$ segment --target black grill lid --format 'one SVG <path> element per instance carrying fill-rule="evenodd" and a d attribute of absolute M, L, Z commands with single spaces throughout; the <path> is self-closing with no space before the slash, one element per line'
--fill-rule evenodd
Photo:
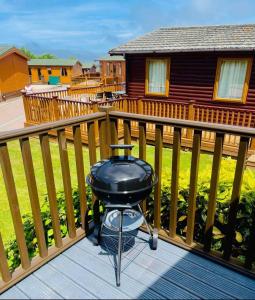
<path fill-rule="evenodd" d="M 133 193 L 141 190 L 150 188 L 154 182 L 154 173 L 152 167 L 146 162 L 140 159 L 138 159 L 132 156 L 113 156 L 108 160 L 104 160 L 97 163 L 92 166 L 89 179 L 89 182 L 92 187 L 105 192 L 116 193 Z"/>
<path fill-rule="evenodd" d="M 98 192 L 107 194 L 109 197 L 109 194 L 124 195 L 128 193 L 135 195 L 135 193 L 144 192 L 149 191 L 157 181 L 156 177 L 150 164 L 140 159 L 130 156 L 125 155 L 123 156 L 113 156 L 109 159 L 101 161 L 95 164 L 91 167 L 91 171 L 87 178 L 87 183 L 91 186 L 93 190 Z M 109 145 L 113 149 L 132 149 L 134 145 Z"/>

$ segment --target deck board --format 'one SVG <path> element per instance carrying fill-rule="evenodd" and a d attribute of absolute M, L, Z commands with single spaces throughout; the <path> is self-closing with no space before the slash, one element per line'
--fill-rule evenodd
<path fill-rule="evenodd" d="M 255 280 L 202 257 L 160 240 L 157 251 L 151 251 L 147 242 L 148 235 L 140 231 L 135 239 L 132 235 L 126 244 L 125 250 L 122 261 L 121 286 L 117 288 L 115 282 L 116 240 L 109 238 L 104 239 L 101 246 L 97 247 L 93 246 L 89 238 L 85 238 L 73 246 L 0 296 L 1 299 L 36 299 L 59 299 L 63 298 L 82 299 L 108 298 L 113 299 L 127 299 L 131 298 L 148 299 L 197 299 L 201 298 L 206 299 L 255 299 Z"/>

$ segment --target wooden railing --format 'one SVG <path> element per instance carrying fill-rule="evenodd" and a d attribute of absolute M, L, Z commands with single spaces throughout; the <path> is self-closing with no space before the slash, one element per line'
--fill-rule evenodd
<path fill-rule="evenodd" d="M 71 86 L 68 92 L 69 95 L 78 94 L 94 94 L 102 92 L 112 92 L 121 91 L 125 90 L 125 84 L 120 83 L 118 84 L 108 84 L 97 86 Z"/>
<path fill-rule="evenodd" d="M 71 80 L 73 85 L 79 84 L 82 83 L 86 85 L 90 80 L 91 82 L 91 80 L 100 82 L 101 80 L 101 76 L 100 72 L 96 72 L 92 73 L 88 73 L 73 77 L 72 78 Z"/>
<path fill-rule="evenodd" d="M 101 135 L 107 137 L 107 130 L 111 130 L 110 138 L 108 135 L 108 140 L 101 137 L 101 146 L 102 157 L 108 157 L 109 153 L 108 143 L 118 144 L 119 119 L 123 120 L 124 124 L 124 143 L 130 144 L 131 138 L 131 122 L 137 122 L 139 129 L 138 141 L 139 147 L 139 157 L 146 160 L 147 129 L 149 124 L 153 124 L 155 129 L 155 139 L 154 168 L 155 172 L 158 177 L 158 182 L 154 190 L 154 201 L 153 226 L 159 229 L 160 237 L 166 240 L 185 248 L 216 260 L 221 263 L 242 271 L 248 275 L 254 261 L 255 242 L 254 244 L 255 218 L 254 212 L 250 212 L 250 217 L 254 219 L 250 227 L 249 245 L 245 251 L 245 262 L 243 263 L 231 256 L 235 237 L 235 229 L 241 192 L 241 187 L 249 145 L 255 136 L 255 129 L 242 127 L 185 120 L 141 115 L 114 111 L 109 111 L 108 114 L 109 125 L 103 125 L 104 130 Z M 216 252 L 211 250 L 213 237 L 213 229 L 215 218 L 218 186 L 219 182 L 219 176 L 223 151 L 224 139 L 226 135 L 233 135 L 239 137 L 237 158 L 234 177 L 232 193 L 228 210 L 228 218 L 223 246 L 223 253 Z M 201 146 L 203 132 L 213 132 L 216 137 L 214 144 L 210 188 L 206 222 L 204 233 L 204 244 L 199 244 L 194 240 L 195 222 L 195 214 L 197 210 L 197 186 L 199 171 L 199 161 Z M 195 133 L 192 136 L 192 155 L 191 160 L 188 204 L 186 237 L 182 236 L 181 239 L 177 234 L 177 219 L 179 195 L 180 159 L 182 134 L 186 131 L 191 130 Z M 162 175 L 163 145 L 163 133 L 165 127 L 173 127 L 173 133 L 172 161 L 171 172 L 171 193 L 169 197 L 170 215 L 168 228 L 163 228 L 161 215 L 162 211 L 161 202 L 161 193 L 162 189 L 161 182 Z M 143 208 L 146 213 L 146 205 L 144 202 Z M 114 156 L 119 153 L 115 150 Z"/>
<path fill-rule="evenodd" d="M 79 117 L 71 118 L 72 119 L 58 121 L 18 130 L 2 133 L 0 135 L 0 162 L 11 214 L 11 216 L 22 265 L 11 274 L 9 270 L 5 254 L 5 248 L 0 232 L 0 274 L 2 279 L 0 279 L 0 293 L 26 276 L 85 236 L 86 223 L 85 213 L 87 205 L 85 185 L 85 179 L 81 137 L 81 126 L 87 126 L 88 135 L 92 138 L 89 143 L 89 155 L 91 164 L 95 163 L 96 159 L 96 150 L 92 137 L 95 136 L 95 129 L 94 122 L 105 119 L 105 113 L 100 112 Z M 38 246 L 39 251 L 39 255 L 31 260 L 29 255 L 25 237 L 20 209 L 19 196 L 16 189 L 15 178 L 14 174 L 16 170 L 12 168 L 12 164 L 8 148 L 8 142 L 17 140 L 20 142 L 20 146 L 27 185 Z M 47 246 L 44 229 L 42 221 L 38 191 L 36 183 L 34 166 L 30 146 L 30 139 L 35 137 L 39 138 L 50 210 L 55 245 L 49 248 Z M 57 135 L 65 198 L 66 215 L 68 231 L 68 236 L 64 238 L 61 237 L 61 233 L 58 208 L 56 197 L 56 190 L 53 171 L 53 166 L 50 148 L 49 135 L 50 131 L 55 131 Z M 76 171 L 80 200 L 81 220 L 81 224 L 77 229 L 75 224 L 71 181 L 65 128 L 71 128 L 73 136 L 75 157 L 76 161 Z"/>
<path fill-rule="evenodd" d="M 99 103 L 85 102 L 82 95 L 73 93 L 72 95 L 62 99 L 53 96 L 52 99 L 43 98 L 36 95 L 24 95 L 24 103 L 26 118 L 26 125 L 38 124 L 56 119 L 53 115 L 58 115 L 59 119 L 63 119 L 97 111 L 98 105 L 103 105 L 107 103 L 112 105 L 117 109 L 126 112 L 148 115 L 152 116 L 167 117 L 186 120 L 193 120 L 213 123 L 216 124 L 226 124 L 238 126 L 251 127 L 255 127 L 255 110 L 234 109 L 229 107 L 209 106 L 198 104 L 194 101 L 185 102 L 181 101 L 172 102 L 163 100 L 152 100 L 124 97 L 122 99 L 105 102 L 103 101 Z M 239 141 L 239 136 L 226 135 L 223 153 L 227 155 L 237 155 L 237 148 Z M 203 132 L 202 139 L 202 150 L 207 151 L 212 151 L 214 146 L 215 137 L 215 133 L 211 132 Z M 182 137 L 182 147 L 191 148 L 192 131 L 188 129 L 184 129 Z M 163 140 L 164 144 L 172 144 L 173 140 L 173 128 L 165 126 L 163 134 Z M 155 126 L 152 124 L 147 124 L 147 139 L 154 143 L 155 140 Z M 131 136 L 138 138 L 139 130 L 137 122 L 131 121 Z M 255 144 L 253 141 L 248 151 L 253 151 L 255 148 Z M 84 99 L 87 101 L 94 99 L 92 93 L 91 97 Z M 84 133 L 84 141 L 87 142 L 86 133 Z M 48 109 L 51 105 L 54 109 Z M 61 111 L 56 114 L 56 110 Z"/>
<path fill-rule="evenodd" d="M 231 256 L 242 180 L 247 152 L 251 139 L 255 137 L 255 129 L 185 120 L 114 111 L 105 104 L 99 107 L 100 112 L 72 118 L 48 123 L 19 130 L 0 133 L 0 163 L 2 171 L 21 261 L 21 266 L 11 274 L 9 270 L 5 253 L 5 247 L 0 233 L 0 272 L 2 279 L 0 283 L 0 291 L 5 290 L 38 268 L 85 236 L 86 222 L 85 213 L 87 205 L 86 198 L 84 166 L 82 146 L 82 126 L 86 126 L 87 130 L 89 153 L 89 165 L 94 164 L 98 159 L 96 153 L 96 137 L 99 136 L 100 154 L 101 159 L 107 158 L 112 154 L 109 145 L 119 143 L 120 123 L 124 128 L 124 143 L 131 143 L 131 122 L 137 122 L 139 131 L 138 137 L 139 151 L 139 157 L 146 160 L 147 129 L 152 124 L 155 129 L 155 143 L 154 168 L 159 180 L 154 191 L 154 209 L 152 225 L 159 229 L 160 237 L 187 249 L 198 252 L 208 257 L 218 257 L 218 261 L 233 266 L 237 263 Z M 239 137 L 237 160 L 234 178 L 232 194 L 229 206 L 227 230 L 225 238 L 223 257 L 215 256 L 211 250 L 212 232 L 215 216 L 215 208 L 224 138 L 227 134 Z M 202 136 L 204 131 L 213 132 L 216 136 L 213 153 L 213 162 L 206 224 L 204 244 L 199 246 L 194 240 L 194 231 L 198 173 Z M 39 252 L 38 256 L 31 260 L 29 257 L 25 238 L 20 210 L 19 199 L 15 183 L 15 169 L 13 169 L 8 147 L 8 143 L 13 140 L 19 140 L 34 223 Z M 176 232 L 179 190 L 180 160 L 182 133 L 192 130 L 192 151 L 187 220 L 187 229 L 186 238 L 179 239 Z M 55 245 L 49 248 L 47 247 L 41 215 L 33 161 L 30 146 L 30 140 L 33 136 L 39 138 L 53 229 Z M 170 221 L 167 229 L 161 226 L 161 187 L 163 150 L 163 135 L 165 127 L 171 127 L 173 130 L 171 194 L 168 204 L 170 208 Z M 56 193 L 49 140 L 49 136 L 52 131 L 56 132 L 64 187 L 66 214 L 68 229 L 68 237 L 61 238 L 56 197 Z M 68 128 L 72 129 L 79 192 L 80 196 L 81 226 L 75 228 L 72 195 L 71 179 L 67 147 L 67 138 Z M 251 241 L 246 252 L 245 268 L 250 269 L 254 260 L 255 242 L 254 244 L 255 219 L 250 229 Z M 243 271 L 243 267 L 234 267 Z M 114 154 L 118 154 L 118 150 L 114 150 Z M 54 111 L 54 106 L 48 107 Z M 146 211 L 145 203 L 142 208 Z"/>
<path fill-rule="evenodd" d="M 68 96 L 67 88 L 65 87 L 62 87 L 58 88 L 49 90 L 35 91 L 26 94 L 29 95 L 36 97 L 36 96 L 40 97 L 44 97 L 51 98 L 54 96 L 61 97 L 59 98 L 63 98 L 67 96 Z M 24 96 L 26 93 L 24 90 L 23 92 Z"/>

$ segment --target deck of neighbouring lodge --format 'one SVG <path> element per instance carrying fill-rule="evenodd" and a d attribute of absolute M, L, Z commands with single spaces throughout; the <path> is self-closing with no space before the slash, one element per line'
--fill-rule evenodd
<path fill-rule="evenodd" d="M 158 250 L 154 251 L 149 248 L 147 234 L 138 231 L 137 237 L 129 236 L 126 244 L 122 262 L 121 285 L 118 289 L 115 284 L 115 260 L 117 248 L 117 244 L 111 239 L 104 240 L 101 246 L 94 247 L 89 237 L 83 239 L 17 284 L 1 295 L 0 299 L 10 298 L 15 299 L 51 299 L 69 298 L 76 299 L 92 298 L 105 299 L 124 299 L 128 298 L 135 299 L 220 299 L 255 299 L 255 280 L 240 274 L 223 266 L 173 245 L 160 240 Z"/>

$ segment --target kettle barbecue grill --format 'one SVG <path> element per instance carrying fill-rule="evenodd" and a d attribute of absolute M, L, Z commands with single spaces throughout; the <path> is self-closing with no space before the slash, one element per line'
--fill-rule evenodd
<path fill-rule="evenodd" d="M 86 179 L 87 183 L 91 186 L 93 192 L 96 197 L 105 204 L 105 212 L 101 223 L 96 225 L 94 231 L 94 244 L 99 246 L 102 232 L 104 226 L 113 231 L 118 232 L 118 253 L 116 279 L 117 286 L 120 286 L 120 279 L 123 231 L 129 231 L 137 228 L 144 223 L 150 236 L 150 246 L 152 250 L 157 250 L 158 233 L 157 229 L 151 230 L 148 224 L 140 206 L 140 202 L 149 196 L 154 186 L 157 182 L 157 178 L 150 164 L 142 160 L 129 155 L 118 156 L 111 156 L 110 159 L 100 161 L 93 165 L 89 174 Z M 133 145 L 110 145 L 111 149 L 127 149 L 132 150 Z M 127 227 L 126 221 L 129 223 Z"/>

